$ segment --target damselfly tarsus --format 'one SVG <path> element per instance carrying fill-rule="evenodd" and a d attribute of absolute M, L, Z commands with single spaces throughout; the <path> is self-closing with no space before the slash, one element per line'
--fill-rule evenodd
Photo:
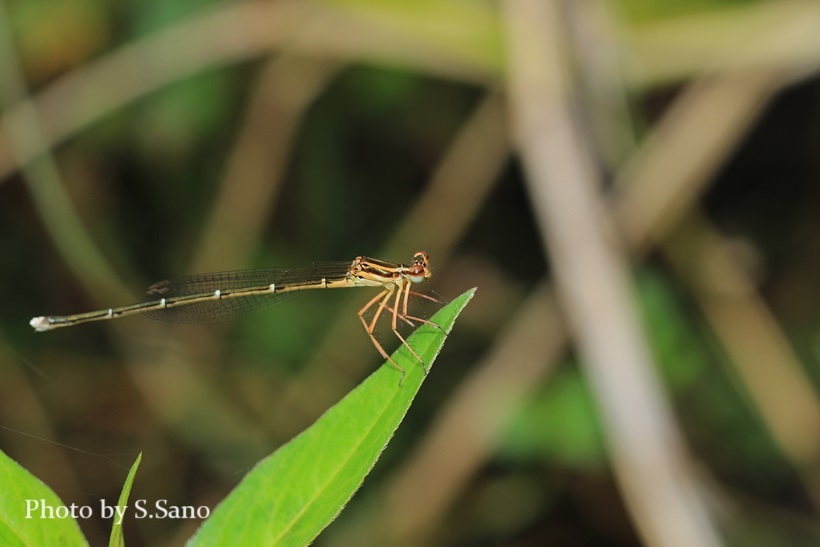
<path fill-rule="evenodd" d="M 428 253 L 421 251 L 415 254 L 411 265 L 398 264 L 361 256 L 350 262 L 335 262 L 317 263 L 305 268 L 278 268 L 199 274 L 155 283 L 147 291 L 149 300 L 133 305 L 65 316 L 42 316 L 31 319 L 30 324 L 36 331 L 46 331 L 92 321 L 112 319 L 140 313 L 155 320 L 177 323 L 210 323 L 230 320 L 246 312 L 276 305 L 303 290 L 355 287 L 379 287 L 383 290 L 364 305 L 358 312 L 358 316 L 371 341 L 380 354 L 401 372 L 403 380 L 405 372 L 387 353 L 377 339 L 374 333 L 378 320 L 386 309 L 392 316 L 392 331 L 427 371 L 426 364 L 398 331 L 398 320 L 413 325 L 417 322 L 438 326 L 431 322 L 408 313 L 408 302 L 410 295 L 436 301 L 431 297 L 412 291 L 411 286 L 431 278 Z M 366 319 L 367 311 L 377 306 L 372 318 Z"/>

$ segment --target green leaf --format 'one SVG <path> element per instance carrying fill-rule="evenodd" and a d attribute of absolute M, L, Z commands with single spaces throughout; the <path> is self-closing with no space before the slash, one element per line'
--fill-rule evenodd
<path fill-rule="evenodd" d="M 66 546 L 87 544 L 76 520 L 70 516 L 59 519 L 59 515 L 69 515 L 69 510 L 52 490 L 36 477 L 27 471 L 0 450 L 0 519 L 0 545 L 6 546 L 27 545 L 59 545 Z"/>
<path fill-rule="evenodd" d="M 122 531 L 122 515 L 124 515 L 135 475 L 141 462 L 142 453 L 140 453 L 131 468 L 123 486 L 123 488 L 117 504 L 117 508 L 113 517 L 113 524 L 109 541 L 109 547 L 124 547 L 124 539 Z"/>
<path fill-rule="evenodd" d="M 403 345 L 393 355 L 393 359 L 407 371 L 402 386 L 398 386 L 401 375 L 390 363 L 386 363 L 305 431 L 259 463 L 217 508 L 192 539 L 191 545 L 305 545 L 311 542 L 338 514 L 360 486 L 402 420 L 425 377 L 423 368 Z M 425 362 L 432 365 L 457 317 L 476 291 L 471 289 L 435 314 L 430 320 L 441 326 L 442 330 L 424 324 L 408 338 L 408 342 Z"/>

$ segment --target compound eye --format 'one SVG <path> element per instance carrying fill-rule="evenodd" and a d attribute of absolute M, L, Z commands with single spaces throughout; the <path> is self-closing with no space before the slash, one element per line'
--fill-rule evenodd
<path fill-rule="evenodd" d="M 421 283 L 425 278 L 425 274 L 424 267 L 418 264 L 415 264 L 408 269 L 407 275 L 411 282 L 416 283 Z"/>
<path fill-rule="evenodd" d="M 423 251 L 419 251 L 421 252 L 417 252 L 414 256 L 414 264 L 421 265 L 425 265 L 429 262 L 429 257 L 427 253 Z"/>

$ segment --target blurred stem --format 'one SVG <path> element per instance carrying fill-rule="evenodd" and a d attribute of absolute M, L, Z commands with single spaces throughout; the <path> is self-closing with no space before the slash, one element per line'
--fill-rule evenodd
<path fill-rule="evenodd" d="M 370 3 L 370 17 L 360 7 L 331 2 L 326 6 L 321 3 L 281 0 L 276 2 L 241 2 L 219 5 L 119 48 L 64 75 L 28 102 L 8 101 L 3 123 L 14 126 L 27 124 L 29 108 L 42 113 L 43 138 L 12 156 L 0 145 L 0 182 L 11 172 L 44 151 L 103 117 L 166 85 L 205 71 L 235 64 L 285 47 L 308 57 L 312 56 L 326 62 L 370 62 L 391 67 L 409 68 L 426 74 L 466 82 L 485 84 L 497 76 L 497 67 L 492 60 L 494 52 L 469 54 L 475 39 L 492 42 L 496 27 L 490 11 L 464 4 L 463 13 L 478 24 L 468 37 L 452 32 L 431 43 L 426 35 L 418 36 L 419 28 L 396 28 L 402 19 L 389 15 L 379 18 L 379 4 Z M 434 2 L 426 20 L 436 20 L 438 13 Z M 462 11 L 446 11 L 455 20 L 461 20 Z M 451 53 L 444 55 L 437 43 L 443 41 Z M 448 25 L 441 28 L 446 30 L 456 28 Z M 469 44 L 458 44 L 466 38 Z"/>
<path fill-rule="evenodd" d="M 725 3 L 718 9 L 706 9 L 685 15 L 626 25 L 622 47 L 631 54 L 624 55 L 626 77 L 633 87 L 656 87 L 683 79 L 730 72 L 766 72 L 777 70 L 789 73 L 788 79 L 793 81 L 817 71 L 820 63 L 820 4 L 816 0 L 792 0 L 785 2 L 743 2 Z"/>
<path fill-rule="evenodd" d="M 122 47 L 63 76 L 30 100 L 42 117 L 45 141 L 19 158 L 11 156 L 5 146 L 0 146 L 0 182 L 21 164 L 106 115 L 163 86 L 208 69 L 234 64 L 288 44 L 293 30 L 320 19 L 323 27 L 298 44 L 301 54 L 345 62 L 352 60 L 414 70 L 427 75 L 490 86 L 499 77 L 497 27 L 492 11 L 468 2 L 423 4 L 429 10 L 404 19 L 392 4 L 364 3 L 345 0 L 327 0 L 328 5 L 282 0 L 275 2 L 241 2 L 212 9 Z M 820 33 L 816 32 L 820 8 L 815 0 L 755 3 L 724 10 L 707 11 L 698 15 L 618 27 L 626 88 L 639 89 L 712 71 L 746 69 L 771 70 L 774 66 L 788 72 L 790 82 L 805 76 L 820 67 Z M 18 118 L 25 120 L 29 106 L 20 102 L 4 112 L 4 124 L 15 125 Z M 469 25 L 430 25 L 429 21 L 470 21 Z M 721 57 L 719 65 L 707 63 L 715 56 Z M 708 29 L 709 39 L 703 39 L 704 29 Z M 179 44 L 196 45 L 180 49 Z"/>
<path fill-rule="evenodd" d="M 811 387 L 811 380 L 807 377 L 775 319 L 757 294 L 755 286 L 728 250 L 726 243 L 699 214 L 693 213 L 663 246 L 666 256 L 689 286 L 710 325 L 721 342 L 739 378 L 775 442 L 794 465 L 816 507 L 820 507 L 820 471 L 817 464 L 817 455 L 820 451 L 820 406 Z"/>
<path fill-rule="evenodd" d="M 781 71 L 734 73 L 701 78 L 690 84 L 668 110 L 626 165 L 619 170 L 612 205 L 622 231 L 635 252 L 642 252 L 662 241 L 667 233 L 693 206 L 697 198 L 712 179 L 711 175 L 722 165 L 758 118 L 773 95 L 786 81 Z"/>
<path fill-rule="evenodd" d="M 251 242 L 256 242 L 265 221 L 271 216 L 292 149 L 294 137 L 306 111 L 314 99 L 337 73 L 340 65 L 286 52 L 271 60 L 261 73 L 258 84 L 250 100 L 234 146 L 228 157 L 227 166 L 213 210 L 207 222 L 191 271 L 211 271 L 225 269 L 226 264 L 245 264 L 251 251 Z"/>
<path fill-rule="evenodd" d="M 505 101 L 495 90 L 491 90 L 481 101 L 460 129 L 449 148 L 445 152 L 426 186 L 426 190 L 412 206 L 385 245 L 384 256 L 397 256 L 420 244 L 440 263 L 451 254 L 454 247 L 463 236 L 482 206 L 508 159 L 511 150 Z"/>
<path fill-rule="evenodd" d="M 670 263 L 689 286 L 770 433 L 784 455 L 791 460 L 816 506 L 820 508 L 820 478 L 816 462 L 820 447 L 820 405 L 810 381 L 781 328 L 757 293 L 750 278 L 730 255 L 720 234 L 693 205 L 719 169 L 759 118 L 772 97 L 791 79 L 781 70 L 721 74 L 705 77 L 691 84 L 675 102 L 632 159 L 619 173 L 612 204 L 621 228 L 634 253 L 640 254 L 658 244 Z M 788 392 L 789 404 L 784 404 L 784 392 Z M 742 325 L 755 335 L 738 329 Z"/>
<path fill-rule="evenodd" d="M 76 279 L 95 300 L 121 298 L 130 293 L 84 228 L 67 192 L 65 182 L 61 179 L 56 163 L 49 150 L 48 140 L 43 134 L 38 113 L 31 102 L 25 101 L 27 94 L 25 80 L 17 55 L 4 2 L 0 2 L 0 100 L 5 108 L 19 103 L 14 123 L 5 118 L 4 129 L 13 155 L 17 158 L 35 207 L 56 247 L 74 274 Z"/>
<path fill-rule="evenodd" d="M 620 165 L 634 150 L 637 134 L 629 108 L 629 100 L 622 70 L 622 56 L 624 52 L 619 48 L 624 30 L 612 13 L 617 6 L 605 0 L 581 0 L 567 4 L 573 50 L 578 59 L 577 66 L 579 82 L 577 92 L 583 105 L 584 122 L 588 124 L 597 150 L 605 165 L 612 166 Z"/>
<path fill-rule="evenodd" d="M 594 171 L 577 124 L 570 111 L 571 84 L 565 72 L 560 2 L 543 0 L 507 0 L 502 4 L 506 15 L 509 58 L 509 85 L 516 138 L 533 201 L 533 206 L 550 254 L 560 297 L 571 320 L 587 374 L 597 398 L 610 445 L 615 473 L 639 532 L 648 545 L 673 547 L 720 545 L 719 537 L 706 510 L 680 437 L 658 381 L 632 303 L 626 263 L 605 223 L 605 209 Z"/>

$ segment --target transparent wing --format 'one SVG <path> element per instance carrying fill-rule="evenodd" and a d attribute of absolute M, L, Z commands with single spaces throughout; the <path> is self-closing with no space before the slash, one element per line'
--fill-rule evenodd
<path fill-rule="evenodd" d="M 294 297 L 302 290 L 321 287 L 323 279 L 337 279 L 346 275 L 351 266 L 351 261 L 315 263 L 306 268 L 275 268 L 198 274 L 157 282 L 148 288 L 146 294 L 149 300 L 168 299 L 181 296 L 208 295 L 218 290 L 223 291 L 275 285 L 280 288 L 294 288 L 290 291 L 224 298 L 146 311 L 142 314 L 153 320 L 175 323 L 215 323 L 229 321 L 242 316 L 275 306 Z"/>

